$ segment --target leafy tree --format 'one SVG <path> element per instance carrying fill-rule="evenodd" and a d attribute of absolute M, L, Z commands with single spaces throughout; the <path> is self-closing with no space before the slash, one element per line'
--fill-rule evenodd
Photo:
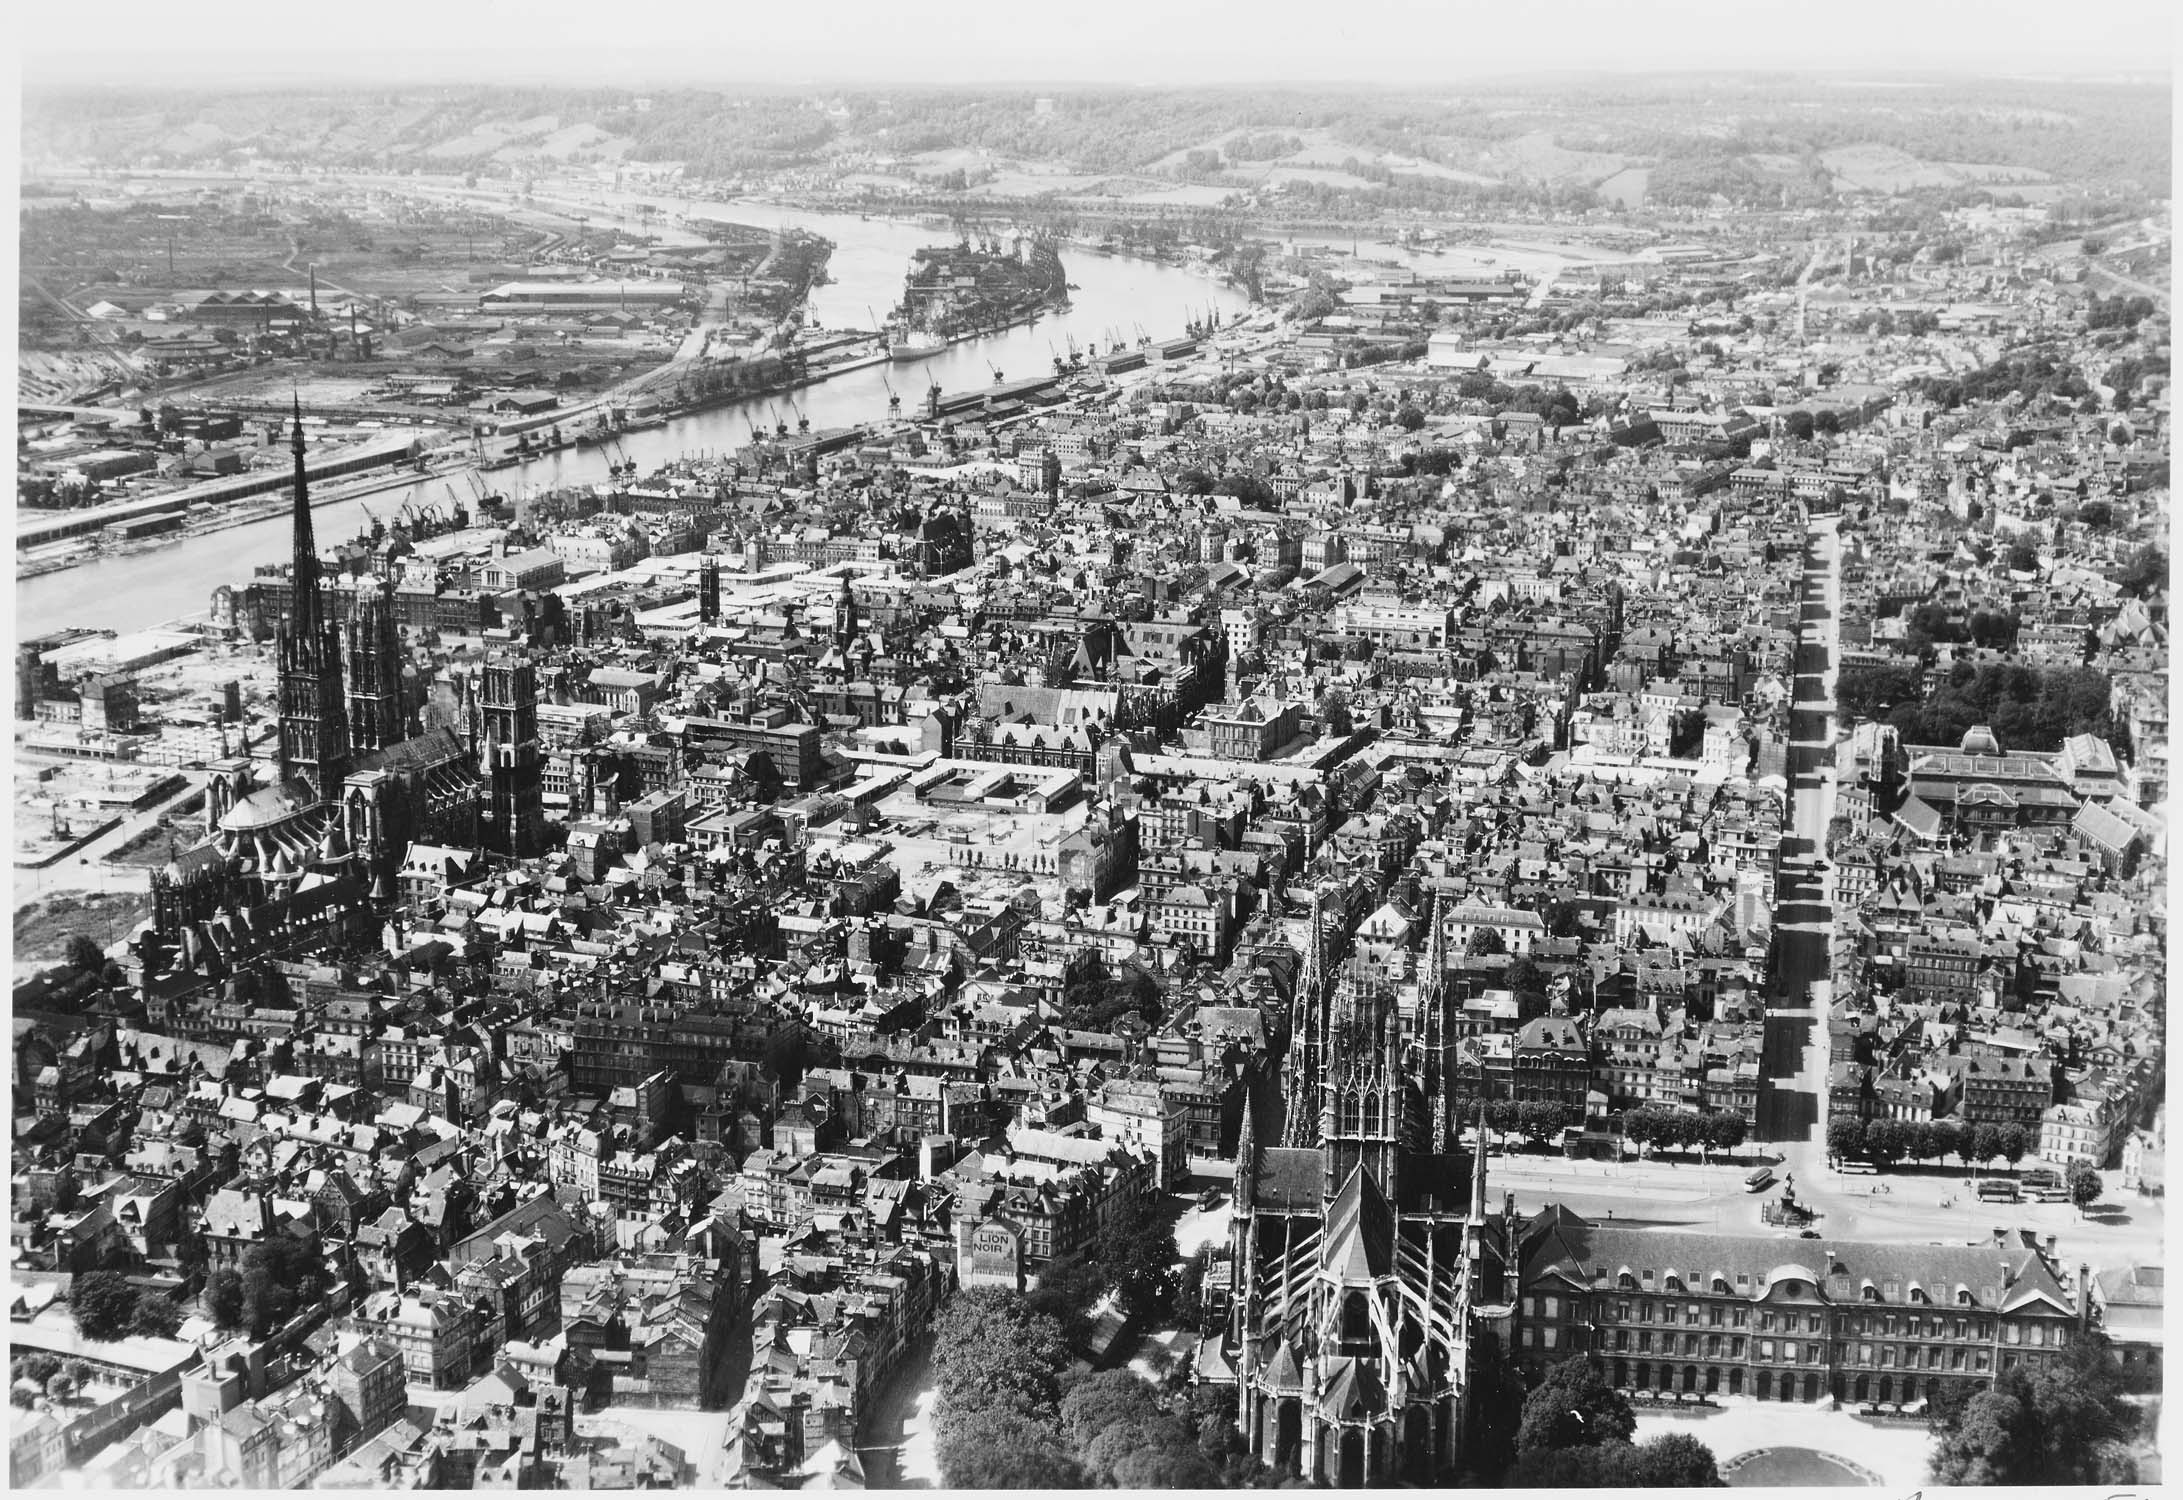
<path fill-rule="evenodd" d="M 1415 432 L 1423 428 L 1426 421 L 1425 414 L 1414 405 L 1405 404 L 1397 410 L 1395 417 L 1395 425 L 1408 432 Z"/>
<path fill-rule="evenodd" d="M 1080 1451 L 1103 1432 L 1126 1423 L 1150 1423 L 1164 1416 L 1152 1386 L 1127 1368 L 1093 1372 L 1072 1383 L 1060 1401 L 1059 1418 L 1062 1434 Z"/>
<path fill-rule="evenodd" d="M 1813 436 L 1815 425 L 1812 413 L 1799 407 L 1785 415 L 1784 426 L 1790 436 L 1801 441 L 1809 441 Z"/>
<path fill-rule="evenodd" d="M 1516 1443 L 1519 1454 L 1542 1449 L 1563 1449 L 1629 1441 L 1635 1431 L 1635 1419 L 1627 1400 L 1607 1383 L 1594 1360 L 1580 1354 L 1553 1366 L 1525 1400 Z"/>
<path fill-rule="evenodd" d="M 1827 1130 L 1827 1149 L 1830 1156 L 1840 1159 L 1855 1159 L 1861 1157 L 1864 1150 L 1865 1122 L 1855 1116 L 1837 1115 L 1829 1120 Z"/>
<path fill-rule="evenodd" d="M 1724 1487 L 1715 1456 L 1711 1449 L 1690 1433 L 1672 1432 L 1653 1438 L 1637 1447 L 1637 1461 L 1641 1486 L 1653 1488 L 1701 1488 Z"/>
<path fill-rule="evenodd" d="M 107 962 L 103 949 L 94 939 L 84 934 L 78 933 L 69 935 L 65 948 L 65 958 L 68 965 L 79 972 L 94 974 L 102 972 Z"/>
<path fill-rule="evenodd" d="M 1635 1448 L 1625 1440 L 1591 1447 L 1543 1448 L 1520 1451 L 1504 1480 L 1509 1487 L 1553 1493 L 1577 1490 L 1635 1487 L 1640 1483 Z"/>
<path fill-rule="evenodd" d="M 2012 1168 L 2022 1159 L 2029 1147 L 2029 1140 L 2025 1127 L 2014 1122 L 2003 1122 L 1999 1128 L 1999 1139 L 2000 1155 Z"/>
<path fill-rule="evenodd" d="M 1203 1329 L 1209 1312 L 1205 1294 L 1207 1277 L 1211 1263 L 1211 1245 L 1200 1245 L 1183 1268 L 1174 1296 L 1174 1313 L 1176 1321 L 1183 1327 Z"/>
<path fill-rule="evenodd" d="M 172 1340 L 179 1331 L 183 1315 L 171 1296 L 155 1293 L 138 1297 L 133 1313 L 130 1331 L 138 1335 Z"/>
<path fill-rule="evenodd" d="M 1707 1488 L 1724 1486 L 1712 1450 L 1690 1433 L 1670 1433 L 1634 1446 L 1625 1440 L 1584 1447 L 1530 1450 L 1521 1455 L 1506 1478 L 1511 1487 L 1547 1490 L 1606 1488 Z"/>
<path fill-rule="evenodd" d="M 2168 582 L 2168 559 L 2159 547 L 2147 546 L 2134 553 L 2118 581 L 2123 590 L 2134 597 L 2145 597 L 2158 590 L 2165 590 Z"/>
<path fill-rule="evenodd" d="M 1164 1312 L 1174 1296 L 1178 1281 L 1178 1252 L 1173 1232 L 1154 1198 L 1141 1197 L 1115 1214 L 1098 1238 L 1097 1256 L 1108 1283 L 1126 1312 L 1134 1317 L 1153 1318 Z"/>
<path fill-rule="evenodd" d="M 1914 1120 L 1900 1123 L 1902 1156 L 1912 1161 L 1927 1159 L 1930 1155 L 1931 1138 L 1929 1125 L 1925 1122 Z"/>
<path fill-rule="evenodd" d="M 2136 1468 L 2125 1444 L 2142 1419 L 2123 1395 L 2119 1369 L 2108 1341 L 2096 1328 L 2080 1336 L 2053 1364 L 2004 1372 L 1991 1389 L 1979 1392 L 1944 1418 L 1932 1467 L 1934 1481 L 1947 1484 L 2068 1485 L 2136 1483 Z"/>
<path fill-rule="evenodd" d="M 1297 322 L 1316 322 L 1336 312 L 1340 306 L 1338 298 L 1330 292 L 1319 288 L 1313 288 L 1305 292 L 1291 304 L 1291 314 Z"/>
<path fill-rule="evenodd" d="M 1506 954 L 1508 950 L 1505 939 L 1496 927 L 1481 925 L 1473 931 L 1466 948 L 1467 956 L 1489 956 Z"/>
<path fill-rule="evenodd" d="M 1970 1153 L 1973 1160 L 1980 1163 L 1990 1162 L 2004 1154 L 2000 1127 L 1992 1122 L 1978 1122 L 1970 1128 Z"/>
<path fill-rule="evenodd" d="M 315 1301 L 324 1285 L 325 1273 L 314 1243 L 283 1234 L 249 1247 L 243 1254 L 239 1266 L 243 1288 L 243 1323 L 257 1336 L 263 1337 L 291 1317 L 297 1308 Z"/>
<path fill-rule="evenodd" d="M 2102 1196 L 2104 1186 L 2100 1175 L 2087 1160 L 2070 1161 L 2065 1174 L 2065 1181 L 2070 1200 L 2081 1215 Z"/>
<path fill-rule="evenodd" d="M 42 1386 L 61 1369 L 61 1361 L 55 1356 L 42 1352 L 34 1352 L 24 1357 L 21 1363 L 20 1376 Z"/>
<path fill-rule="evenodd" d="M 1904 1144 L 1904 1132 L 1900 1122 L 1882 1119 L 1869 1122 L 1866 1128 L 1864 1147 L 1867 1158 L 1882 1166 L 1891 1164 L 1901 1156 Z"/>
<path fill-rule="evenodd" d="M 1121 1455 L 1113 1464 L 1111 1474 L 1114 1487 L 1123 1490 L 1194 1489 L 1218 1487 L 1222 1482 L 1222 1473 L 1197 1447 L 1167 1442 L 1161 1444 L 1138 1446 Z"/>
<path fill-rule="evenodd" d="M 1033 1313 L 1020 1295 L 995 1288 L 977 1288 L 958 1293 L 935 1320 L 932 1367 L 938 1401 L 943 1409 L 993 1408 L 1044 1415 L 1052 1414 L 1060 1396 L 1060 1376 L 1070 1357 L 1059 1324 L 1049 1315 Z"/>
<path fill-rule="evenodd" d="M 2032 573 L 2038 571 L 2038 555 L 2036 549 L 2028 543 L 2019 542 L 2012 545 L 2005 554 L 2005 565 L 2011 572 Z"/>
<path fill-rule="evenodd" d="M 1973 1395 L 1952 1431 L 1943 1434 L 1929 1470 L 1934 1483 L 1949 1485 L 1999 1485 L 2017 1482 L 2011 1477 L 2032 1467 L 2033 1447 L 2029 1432 L 2030 1413 L 2014 1393 L 1999 1387 Z"/>
<path fill-rule="evenodd" d="M 1953 1120 L 1933 1121 L 1929 1127 L 1933 1159 L 1940 1160 L 1952 1155 L 1967 1159 L 1968 1147 L 1966 1133 L 1960 1123 Z"/>
<path fill-rule="evenodd" d="M 77 1277 L 70 1289 L 69 1302 L 77 1330 L 84 1338 L 94 1341 L 110 1341 L 128 1334 L 138 1301 L 138 1291 L 120 1274 L 108 1271 L 93 1271 Z"/>
<path fill-rule="evenodd" d="M 1734 1152 L 1745 1142 L 1748 1128 L 1747 1122 L 1742 1116 L 1724 1111 L 1705 1116 L 1707 1143 L 1711 1148 L 1727 1152 Z"/>
<path fill-rule="evenodd" d="M 243 1281 L 239 1273 L 232 1267 L 224 1267 L 212 1272 L 206 1282 L 202 1298 L 206 1313 L 218 1327 L 225 1329 L 237 1328 L 243 1325 L 245 1296 Z"/>
<path fill-rule="evenodd" d="M 1081 1469 L 1067 1452 L 1054 1425 L 1018 1411 L 992 1406 L 943 1415 L 935 1422 L 935 1454 L 948 1486 L 957 1488 L 1027 1490 L 1085 1488 Z"/>
<path fill-rule="evenodd" d="M 10 1400 L 12 1405 L 20 1409 L 29 1410 L 34 1407 L 37 1399 L 37 1392 L 24 1385 L 16 1383 L 10 1386 Z"/>

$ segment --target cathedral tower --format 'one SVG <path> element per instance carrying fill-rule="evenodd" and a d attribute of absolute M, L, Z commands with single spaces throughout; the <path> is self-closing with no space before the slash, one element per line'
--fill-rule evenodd
<path fill-rule="evenodd" d="M 299 399 L 292 413 L 293 493 L 293 552 L 291 602 L 279 634 L 279 754 L 282 779 L 304 779 L 321 801 L 335 797 L 350 763 L 350 742 L 343 695 L 340 631 L 326 621 L 321 590 L 321 574 L 308 497 Z"/>
<path fill-rule="evenodd" d="M 345 626 L 348 718 L 352 751 L 360 754 L 389 748 L 408 738 L 401 643 L 392 605 L 390 584 L 382 580 L 376 590 L 359 593 L 356 609 Z"/>
<path fill-rule="evenodd" d="M 700 567 L 698 596 L 700 625 L 709 627 L 719 624 L 721 609 L 721 588 L 720 565 L 717 557 L 709 554 L 704 557 Z"/>
<path fill-rule="evenodd" d="M 542 783 L 544 756 L 538 730 L 536 669 L 528 658 L 516 653 L 494 653 L 483 666 L 479 706 L 483 745 L 483 769 L 489 781 L 488 815 L 484 822 L 483 841 L 491 851 L 525 859 L 543 853 L 545 840 Z"/>

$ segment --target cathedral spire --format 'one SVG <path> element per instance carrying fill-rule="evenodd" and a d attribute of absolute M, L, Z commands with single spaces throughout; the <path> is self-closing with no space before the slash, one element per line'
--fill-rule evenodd
<path fill-rule="evenodd" d="M 1450 1142 L 1448 1040 L 1444 1014 L 1445 1006 L 1444 893 L 1436 892 L 1431 901 L 1427 942 L 1419 982 L 1419 1016 L 1423 1038 L 1423 1065 L 1428 1075 L 1431 1138 L 1428 1150 L 1436 1154 L 1448 1151 Z"/>
<path fill-rule="evenodd" d="M 321 624 L 320 567 L 308 496 L 300 396 L 293 398 L 291 425 L 291 446 L 293 458 L 292 555 L 293 600 L 291 618 L 298 633 L 316 633 Z"/>
<path fill-rule="evenodd" d="M 1322 1052 L 1324 1024 L 1324 997 L 1320 894 L 1314 887 L 1310 900 L 1304 949 L 1292 1000 L 1292 1019 L 1286 1069 L 1284 1144 L 1295 1148 L 1319 1145 L 1322 1076 L 1325 1064 Z"/>
<path fill-rule="evenodd" d="M 332 801 L 350 765 L 350 741 L 344 693 L 340 631 L 326 623 L 321 574 L 308 498 L 299 397 L 292 403 L 293 503 L 293 554 L 289 602 L 279 638 L 279 748 L 282 779 L 304 779 L 320 799 Z"/>
<path fill-rule="evenodd" d="M 1473 1161 L 1470 1216 L 1472 1224 L 1483 1224 L 1486 1218 L 1487 1170 L 1487 1112 L 1486 1101 L 1481 1091 L 1478 1110 L 1476 1144 Z"/>

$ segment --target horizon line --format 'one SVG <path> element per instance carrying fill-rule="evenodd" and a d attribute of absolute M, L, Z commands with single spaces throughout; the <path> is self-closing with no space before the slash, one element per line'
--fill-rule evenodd
<path fill-rule="evenodd" d="M 1297 77 L 1274 74 L 1207 79 L 1111 76 L 1059 78 L 928 76 L 897 79 L 871 73 L 812 73 L 706 77 L 682 70 L 649 76 L 619 72 L 594 80 L 515 67 L 499 77 L 451 77 L 434 67 L 464 65 L 458 53 L 422 55 L 404 54 L 404 63 L 424 71 L 365 78 L 326 70 L 323 64 L 285 71 L 276 55 L 266 55 L 266 67 L 216 72 L 193 66 L 189 78 L 114 76 L 116 66 L 136 59 L 172 74 L 174 59 L 150 53 L 23 54 L 25 60 L 49 65 L 82 62 L 87 72 L 23 77 L 22 95 L 71 91 L 142 90 L 198 95 L 235 87 L 327 86 L 366 92 L 423 87 L 457 90 L 534 87 L 614 91 L 650 88 L 704 91 L 730 88 L 782 92 L 827 88 L 861 92 L 967 90 L 1009 94 L 1070 91 L 1270 89 L 1291 92 L 1344 92 L 1368 88 L 1414 91 L 1492 83 L 1553 82 L 1609 77 L 1623 80 L 1730 79 L 1750 77 L 1949 82 L 2001 79 L 2033 83 L 2096 83 L 2142 85 L 2172 80 L 2173 65 L 2139 60 L 2043 67 L 1994 63 L 1967 66 L 1932 63 L 1871 64 L 1839 61 L 1716 63 L 1623 67 L 1604 64 L 1542 65 L 1409 77 L 1367 74 Z"/>

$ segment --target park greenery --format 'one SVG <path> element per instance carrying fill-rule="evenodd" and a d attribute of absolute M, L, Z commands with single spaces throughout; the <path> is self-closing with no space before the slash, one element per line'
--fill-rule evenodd
<path fill-rule="evenodd" d="M 116 1271 L 90 1271 L 75 1278 L 70 1288 L 68 1302 L 77 1330 L 87 1341 L 104 1342 L 131 1336 L 174 1338 L 183 1318 L 172 1296 L 143 1288 Z"/>
<path fill-rule="evenodd" d="M 935 1319 L 933 1364 L 937 1458 L 946 1484 L 958 1488 L 1215 1488 L 1263 1484 L 1271 1473 L 1249 1458 L 1235 1430 L 1235 1393 L 1214 1388 L 1161 1389 L 1127 1369 L 1094 1371 L 1078 1362 L 1062 1321 L 1024 1296 L 1002 1288 L 973 1288 L 959 1293 Z"/>
<path fill-rule="evenodd" d="M 2065 739 L 2084 732 L 2106 737 L 2114 733 L 2108 674 L 2090 668 L 2040 668 L 2015 662 L 1956 663 L 1929 693 L 1925 689 L 1923 673 L 1913 666 L 1880 666 L 1842 673 L 1836 689 L 1843 712 L 1862 719 L 1885 720 L 1909 744 L 1954 746 L 1973 725 L 1987 725 L 2008 750 L 2057 751 Z M 2008 628 L 2005 620 L 1984 627 L 1992 634 Z"/>
<path fill-rule="evenodd" d="M 1547 1490 L 1640 1487 L 1709 1488 L 1723 1485 L 1713 1452 L 1695 1437 L 1684 1433 L 1665 1434 L 1640 1444 L 1633 1442 L 1637 1422 L 1627 1400 L 1608 1384 L 1596 1360 L 1579 1355 L 1552 1367 L 1524 1400 L 1513 1460 L 1504 1478 L 1511 1487 Z"/>
<path fill-rule="evenodd" d="M 264 1337 L 317 1299 L 326 1284 L 326 1271 L 313 1242 L 282 1236 L 254 1244 L 244 1251 L 237 1265 L 215 1268 L 207 1278 L 202 1298 L 204 1309 L 218 1327 L 248 1331 L 253 1337 Z"/>
<path fill-rule="evenodd" d="M 2138 1481 L 2138 1467 L 2127 1445 L 2142 1423 L 2141 1413 L 2124 1398 L 2120 1369 L 2108 1340 L 2096 1328 L 2081 1332 L 2056 1361 L 2004 1370 L 1991 1387 L 1969 1395 L 1961 1388 L 1939 1392 L 1930 1416 L 1938 1438 L 1931 1464 L 1931 1479 L 1939 1485 L 2131 1485 Z"/>

